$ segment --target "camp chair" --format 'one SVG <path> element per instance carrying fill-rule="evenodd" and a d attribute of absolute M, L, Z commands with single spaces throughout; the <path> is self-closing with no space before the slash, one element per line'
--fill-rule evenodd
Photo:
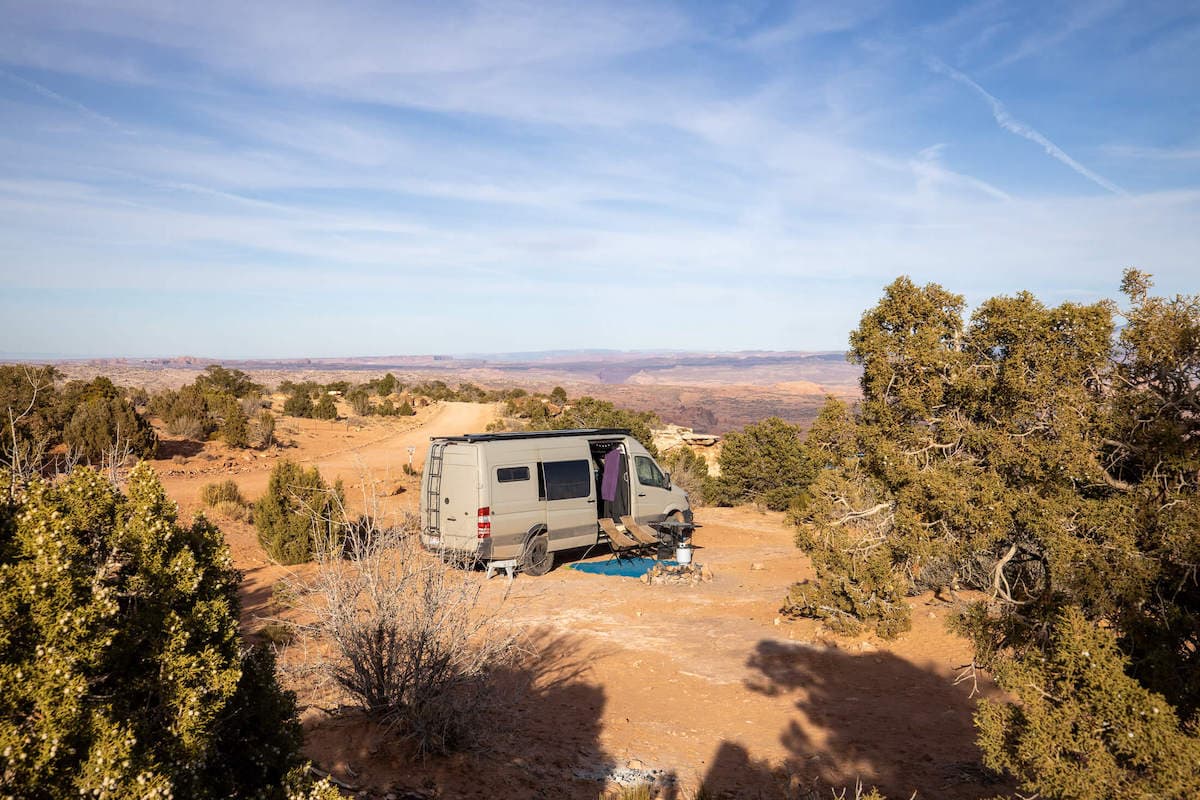
<path fill-rule="evenodd" d="M 621 522 L 628 534 L 642 544 L 648 547 L 657 547 L 660 543 L 660 538 L 654 530 L 637 522 L 629 515 L 619 517 Z"/>
<path fill-rule="evenodd" d="M 633 553 L 644 549 L 647 545 L 632 538 L 618 528 L 614 521 L 606 517 L 602 517 L 599 521 L 600 527 L 607 536 L 614 556 L 619 559 Z"/>

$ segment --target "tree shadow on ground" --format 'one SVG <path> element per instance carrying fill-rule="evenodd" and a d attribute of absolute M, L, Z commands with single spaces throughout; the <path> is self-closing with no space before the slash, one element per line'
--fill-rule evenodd
<path fill-rule="evenodd" d="M 274 576 L 266 580 L 262 576 L 268 573 L 269 569 L 261 566 L 243 570 L 239 589 L 240 619 L 243 633 L 253 632 L 269 621 L 280 610 L 276 608 L 277 600 L 275 590 Z"/>
<path fill-rule="evenodd" d="M 204 443 L 187 439 L 177 440 L 162 439 L 158 442 L 155 456 L 156 460 L 171 460 L 177 456 L 184 457 L 192 457 L 201 453 L 204 448 Z"/>
<path fill-rule="evenodd" d="M 307 756 L 342 779 L 368 791 L 373 798 L 419 790 L 439 797 L 476 798 L 498 797 L 596 799 L 615 764 L 601 746 L 602 717 L 607 700 L 604 688 L 589 681 L 590 663 L 598 656 L 593 648 L 583 652 L 580 638 L 539 630 L 527 635 L 520 662 L 495 673 L 486 707 L 478 720 L 476 741 L 470 749 L 444 757 L 417 758 L 402 739 L 386 731 L 357 712 L 305 721 Z"/>
<path fill-rule="evenodd" d="M 855 654 L 831 648 L 766 640 L 760 642 L 746 664 L 760 674 L 746 683 L 748 689 L 769 696 L 795 697 L 794 706 L 800 713 L 780 735 L 789 755 L 785 764 L 772 766 L 755 759 L 739 743 L 723 742 L 702 784 L 715 797 L 760 798 L 811 798 L 828 796 L 829 787 L 849 787 L 848 796 L 853 796 L 856 779 L 869 789 L 873 785 L 890 798 L 950 798 L 969 800 L 997 795 L 1013 788 L 981 766 L 972 719 L 976 704 L 969 685 L 954 685 L 952 680 L 882 650 Z"/>

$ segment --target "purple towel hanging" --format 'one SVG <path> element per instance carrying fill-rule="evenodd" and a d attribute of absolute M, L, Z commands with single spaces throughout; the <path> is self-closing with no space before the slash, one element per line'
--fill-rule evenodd
<path fill-rule="evenodd" d="M 618 483 L 621 471 L 621 462 L 622 454 L 619 448 L 614 448 L 605 455 L 601 487 L 601 499 L 610 502 L 616 499 Z"/>

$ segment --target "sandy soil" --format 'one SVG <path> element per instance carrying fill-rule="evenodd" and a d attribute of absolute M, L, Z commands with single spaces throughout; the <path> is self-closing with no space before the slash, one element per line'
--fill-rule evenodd
<path fill-rule="evenodd" d="M 813 622 L 782 620 L 777 609 L 789 583 L 811 575 L 811 565 L 796 549 L 782 515 L 745 508 L 697 510 L 696 561 L 711 567 L 716 578 L 698 586 L 647 586 L 633 579 L 588 575 L 560 565 L 544 577 L 491 578 L 483 587 L 483 605 L 509 617 L 527 636 L 532 655 L 503 680 L 513 690 L 511 708 L 490 722 L 484 750 L 412 764 L 402 746 L 354 715 L 332 717 L 310 706 L 303 714 L 310 758 L 374 797 L 410 789 L 441 797 L 597 797 L 614 771 L 624 768 L 669 774 L 667 797 L 688 797 L 702 781 L 718 797 L 808 797 L 811 787 L 847 786 L 859 778 L 897 798 L 983 798 L 1008 788 L 986 782 L 973 741 L 971 687 L 953 682 L 960 666 L 970 661 L 969 646 L 944 628 L 950 609 L 928 597 L 912 598 L 914 629 L 896 642 L 833 637 Z M 281 456 L 318 465 L 327 478 L 343 477 L 351 504 L 378 499 L 386 513 L 417 505 L 417 479 L 402 473 L 413 445 L 419 470 L 428 437 L 483 429 L 496 412 L 495 406 L 453 403 L 420 409 L 417 418 L 365 421 L 362 426 L 288 419 L 280 431 L 293 445 L 270 455 L 234 456 L 211 444 L 180 459 L 156 461 L 168 491 L 187 513 L 198 508 L 201 485 L 231 476 L 250 500 L 264 491 L 272 464 Z M 269 562 L 247 523 L 219 520 L 243 573 L 244 630 L 251 634 L 280 609 L 273 603 L 272 586 L 291 570 Z M 301 706 L 324 705 L 298 685 Z M 484 582 L 482 571 L 464 578 Z"/>

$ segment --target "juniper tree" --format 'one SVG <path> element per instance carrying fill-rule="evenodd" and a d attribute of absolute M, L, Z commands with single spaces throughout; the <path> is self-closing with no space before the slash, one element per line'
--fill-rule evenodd
<path fill-rule="evenodd" d="M 315 540 L 332 541 L 339 537 L 341 527 L 337 510 L 343 506 L 344 494 L 340 480 L 331 487 L 323 480 L 316 466 L 306 469 L 291 461 L 282 460 L 274 468 L 270 476 L 267 491 L 256 503 L 253 516 L 260 543 L 272 558 L 285 565 L 301 563 L 312 559 Z"/>
<path fill-rule="evenodd" d="M 337 418 L 337 409 L 332 396 L 326 393 L 322 395 L 320 399 L 314 408 L 312 414 L 313 418 L 325 420 L 333 420 Z"/>
<path fill-rule="evenodd" d="M 78 469 L 58 485 L 33 482 L 14 513 L 0 514 L 0 795 L 37 799 L 69 796 L 162 798 L 282 797 L 284 777 L 297 764 L 300 733 L 293 697 L 276 684 L 270 651 L 244 647 L 238 635 L 238 576 L 220 532 L 203 518 L 182 526 L 152 470 L 143 463 L 132 471 L 125 496 L 91 469 Z"/>
<path fill-rule="evenodd" d="M 651 431 L 660 421 L 657 415 L 652 412 L 640 412 L 619 408 L 610 402 L 586 396 L 575 401 L 557 417 L 546 417 L 545 405 L 535 398 L 531 404 L 535 409 L 540 409 L 541 416 L 531 417 L 531 427 L 536 430 L 605 427 L 629 429 L 634 437 L 653 455 L 657 455 Z"/>
<path fill-rule="evenodd" d="M 1200 497 L 1200 298 L 1152 298 L 1148 276 L 1129 270 L 1124 281 L 1126 325 L 1116 339 L 1113 302 L 1046 306 L 1028 293 L 985 301 L 964 326 L 961 298 L 933 285 L 919 288 L 904 278 L 893 283 L 851 336 L 851 359 L 863 365 L 863 404 L 853 416 L 833 408 L 808 444 L 826 463 L 799 518 L 798 544 L 812 556 L 817 580 L 792 587 L 789 608 L 846 627 L 872 623 L 884 636 L 899 633 L 908 625 L 905 595 L 927 588 L 964 586 L 985 591 L 988 599 L 964 610 L 956 626 L 974 642 L 976 661 L 1021 702 L 1015 706 L 986 706 L 979 718 L 981 745 L 989 764 L 1011 771 L 1026 790 L 1048 797 L 1187 796 L 1200 792 L 1196 743 L 1200 721 Z"/>
<path fill-rule="evenodd" d="M 719 459 L 720 471 L 719 486 L 722 498 L 726 503 L 758 502 L 774 510 L 782 510 L 803 493 L 815 477 L 816 469 L 802 442 L 800 429 L 777 417 L 770 417 L 757 423 L 746 425 L 743 430 L 729 433 L 724 439 Z"/>

